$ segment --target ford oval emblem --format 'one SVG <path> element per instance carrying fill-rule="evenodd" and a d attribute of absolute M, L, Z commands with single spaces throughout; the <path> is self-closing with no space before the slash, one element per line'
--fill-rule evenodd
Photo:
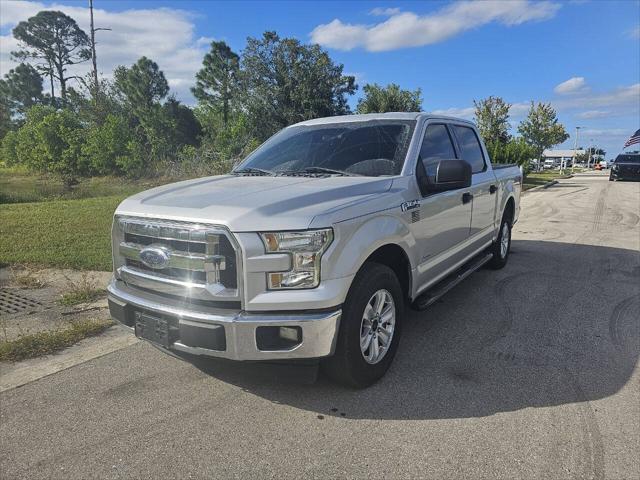
<path fill-rule="evenodd" d="M 171 254 L 169 250 L 163 247 L 150 246 L 140 250 L 139 257 L 143 264 L 150 268 L 157 269 L 162 269 L 167 267 L 169 263 Z"/>

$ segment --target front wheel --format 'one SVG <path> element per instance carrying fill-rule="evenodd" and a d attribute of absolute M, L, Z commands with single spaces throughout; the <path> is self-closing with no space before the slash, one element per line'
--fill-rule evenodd
<path fill-rule="evenodd" d="M 510 251 L 511 241 L 511 223 L 505 214 L 504 214 L 500 227 L 498 237 L 492 246 L 491 249 L 493 256 L 489 263 L 490 267 L 497 270 L 502 268 L 506 265 Z"/>
<path fill-rule="evenodd" d="M 335 354 L 323 361 L 322 366 L 325 373 L 335 381 L 344 385 L 357 388 L 364 388 L 373 384 L 385 374 L 391 364 L 397 350 L 401 332 L 402 318 L 404 311 L 404 298 L 400 284 L 394 272 L 387 266 L 375 263 L 366 263 L 356 276 L 343 306 L 340 329 Z"/>

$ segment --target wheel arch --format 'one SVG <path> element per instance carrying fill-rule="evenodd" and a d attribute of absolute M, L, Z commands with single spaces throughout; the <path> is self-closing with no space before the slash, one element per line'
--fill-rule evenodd
<path fill-rule="evenodd" d="M 339 236 L 338 245 L 344 246 L 327 261 L 333 265 L 332 274 L 336 277 L 355 276 L 367 262 L 374 262 L 388 266 L 395 272 L 407 297 L 411 296 L 412 280 L 412 273 L 416 260 L 411 256 L 415 251 L 415 240 L 407 224 L 401 219 L 393 215 L 382 215 L 358 224 L 344 225 L 335 233 Z"/>
<path fill-rule="evenodd" d="M 515 219 L 515 200 L 513 196 L 509 196 L 505 204 L 505 206 L 503 210 L 503 214 L 502 218 L 506 218 L 505 217 L 509 219 L 510 225 L 513 225 L 513 223 Z"/>

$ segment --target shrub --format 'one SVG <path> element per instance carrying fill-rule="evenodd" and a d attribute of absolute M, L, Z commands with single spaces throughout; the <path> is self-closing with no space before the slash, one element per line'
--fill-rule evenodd
<path fill-rule="evenodd" d="M 523 167 L 526 171 L 530 168 L 529 164 L 531 160 L 535 156 L 534 149 L 521 138 L 514 138 L 505 143 L 499 142 L 493 142 L 486 145 L 492 163 L 497 164 L 516 164 Z"/>
<path fill-rule="evenodd" d="M 0 161 L 6 166 L 13 166 L 19 164 L 18 160 L 16 148 L 18 143 L 18 135 L 17 131 L 8 131 L 2 141 L 2 145 L 0 153 L 1 156 Z"/>
<path fill-rule="evenodd" d="M 122 158 L 130 156 L 129 142 L 133 140 L 128 123 L 125 118 L 109 114 L 102 125 L 95 125 L 88 130 L 86 137 L 86 141 L 82 148 L 82 154 L 95 172 L 102 175 L 114 173 L 128 172 L 131 162 Z"/>
<path fill-rule="evenodd" d="M 78 176 L 89 174 L 90 167 L 80 153 L 84 140 L 84 128 L 72 111 L 64 110 L 56 110 L 51 107 L 34 106 L 27 113 L 25 124 L 17 132 L 16 139 L 10 139 L 7 149 L 8 156 L 16 163 L 23 165 L 32 170 L 59 175 L 68 186 Z"/>

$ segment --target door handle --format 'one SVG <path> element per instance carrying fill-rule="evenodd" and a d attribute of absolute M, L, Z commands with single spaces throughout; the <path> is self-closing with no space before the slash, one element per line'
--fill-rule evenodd
<path fill-rule="evenodd" d="M 472 201 L 474 195 L 469 192 L 467 192 L 463 194 L 462 199 L 463 204 L 466 204 Z"/>
<path fill-rule="evenodd" d="M 497 186 L 495 185 L 491 185 L 489 188 L 489 192 L 490 194 L 494 194 L 497 190 Z"/>

